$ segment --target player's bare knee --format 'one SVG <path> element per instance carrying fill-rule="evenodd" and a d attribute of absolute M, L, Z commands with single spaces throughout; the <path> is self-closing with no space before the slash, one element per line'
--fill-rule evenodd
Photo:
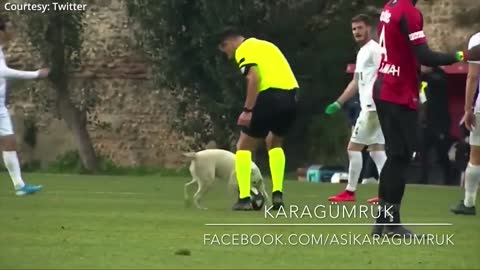
<path fill-rule="evenodd" d="M 283 145 L 284 138 L 280 136 L 270 133 L 267 138 L 266 143 L 268 151 L 269 150 L 276 148 L 282 147 Z"/>
<path fill-rule="evenodd" d="M 347 148 L 348 151 L 352 151 L 361 152 L 365 147 L 365 145 L 358 144 L 353 142 L 350 142 Z"/>
<path fill-rule="evenodd" d="M 17 147 L 15 135 L 8 135 L 6 136 L 5 136 L 0 139 L 0 144 L 3 152 L 4 151 L 17 151 Z"/>
<path fill-rule="evenodd" d="M 254 151 L 256 148 L 258 143 L 258 139 L 251 137 L 248 135 L 242 132 L 236 146 L 237 147 L 237 151 L 240 150 Z"/>
<path fill-rule="evenodd" d="M 385 151 L 385 148 L 383 144 L 374 144 L 376 145 L 371 145 L 368 147 L 368 151 L 372 152 L 381 151 Z"/>

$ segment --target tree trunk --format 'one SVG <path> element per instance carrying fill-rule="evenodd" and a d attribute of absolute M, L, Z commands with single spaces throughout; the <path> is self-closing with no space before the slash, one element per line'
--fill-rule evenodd
<path fill-rule="evenodd" d="M 50 19 L 50 23 L 47 32 L 48 39 L 55 49 L 51 50 L 51 56 L 53 64 L 50 78 L 57 92 L 57 107 L 58 111 L 72 133 L 74 137 L 82 164 L 86 170 L 93 173 L 99 170 L 98 160 L 87 129 L 87 119 L 86 112 L 76 108 L 71 100 L 68 89 L 69 83 L 69 66 L 66 60 L 65 32 L 63 19 L 62 15 L 58 14 Z"/>
<path fill-rule="evenodd" d="M 99 171 L 99 163 L 89 134 L 87 128 L 86 112 L 77 109 L 71 101 L 68 94 L 61 90 L 57 90 L 58 96 L 58 108 L 61 116 L 64 120 L 67 126 L 72 133 L 77 146 L 82 163 L 86 170 L 93 173 Z"/>

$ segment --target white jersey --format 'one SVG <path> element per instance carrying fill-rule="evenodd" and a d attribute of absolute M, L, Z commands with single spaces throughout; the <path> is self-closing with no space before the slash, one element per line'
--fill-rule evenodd
<path fill-rule="evenodd" d="M 373 40 L 369 40 L 360 50 L 357 55 L 355 73 L 359 74 L 358 75 L 358 85 L 359 89 L 360 103 L 362 110 L 369 111 L 375 111 L 376 109 L 373 99 L 373 88 L 377 77 L 378 69 L 380 65 L 381 61 L 381 48 L 379 44 Z"/>
<path fill-rule="evenodd" d="M 470 49 L 478 45 L 480 45 L 480 32 L 471 37 L 471 38 L 468 45 L 468 49 Z M 475 112 L 480 112 L 480 94 L 477 98 L 475 105 Z M 469 61 L 469 63 L 473 63 L 478 64 L 480 65 L 480 61 Z M 479 79 L 479 86 L 480 84 L 480 77 Z"/>
<path fill-rule="evenodd" d="M 37 71 L 32 72 L 28 71 L 21 71 L 12 69 L 7 66 L 4 53 L 2 47 L 0 47 L 0 113 L 8 113 L 5 102 L 6 98 L 7 79 L 34 79 L 39 76 L 39 72 Z"/>

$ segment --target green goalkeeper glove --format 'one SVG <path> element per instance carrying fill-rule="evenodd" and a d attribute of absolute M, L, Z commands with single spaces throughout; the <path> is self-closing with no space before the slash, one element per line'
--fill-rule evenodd
<path fill-rule="evenodd" d="M 331 104 L 326 107 L 325 112 L 328 115 L 332 115 L 339 111 L 341 109 L 342 105 L 338 102 L 337 101 Z"/>
<path fill-rule="evenodd" d="M 463 51 L 457 51 L 456 54 L 457 61 L 462 62 L 467 61 L 466 53 Z"/>

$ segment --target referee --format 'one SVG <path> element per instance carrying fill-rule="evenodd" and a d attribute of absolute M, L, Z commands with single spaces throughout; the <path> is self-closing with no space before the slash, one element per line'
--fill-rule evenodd
<path fill-rule="evenodd" d="M 247 85 L 246 97 L 243 109 L 236 124 L 242 128 L 238 142 L 235 160 L 236 175 L 240 192 L 238 201 L 233 207 L 233 211 L 247 211 L 252 210 L 250 191 L 252 152 L 256 150 L 260 142 L 266 139 L 273 190 L 272 196 L 273 210 L 277 210 L 283 207 L 283 186 L 285 166 L 285 156 L 282 146 L 284 138 L 294 122 L 296 115 L 296 93 L 299 86 L 288 62 L 278 47 L 267 41 L 254 38 L 245 38 L 239 31 L 229 28 L 222 31 L 218 37 L 218 48 L 230 59 L 235 59 L 240 70 L 246 79 Z"/>

